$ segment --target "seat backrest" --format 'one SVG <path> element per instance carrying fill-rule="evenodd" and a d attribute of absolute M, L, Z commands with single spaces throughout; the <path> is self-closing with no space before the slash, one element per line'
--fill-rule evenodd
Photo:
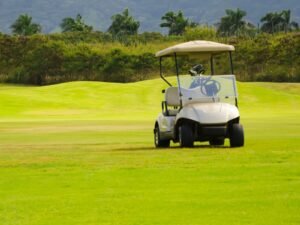
<path fill-rule="evenodd" d="M 165 101 L 166 101 L 168 106 L 180 106 L 180 102 L 179 95 L 178 87 L 170 87 L 166 89 L 165 94 Z"/>

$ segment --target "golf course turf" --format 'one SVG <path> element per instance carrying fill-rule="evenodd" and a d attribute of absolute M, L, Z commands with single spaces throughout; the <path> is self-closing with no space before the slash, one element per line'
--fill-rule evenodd
<path fill-rule="evenodd" d="M 28 225 L 61 224 L 151 225 L 246 224 L 300 224 L 300 84 L 248 83 L 238 83 L 241 120 L 245 130 L 245 147 L 231 149 L 227 139 L 224 147 L 212 148 L 206 143 L 198 143 L 194 149 L 180 149 L 177 144 L 172 144 L 171 149 L 157 150 L 153 147 L 153 123 L 160 110 L 161 90 L 166 87 L 160 79 L 127 84 L 119 84 L 95 82 L 74 82 L 42 87 L 35 87 L 8 85 L 0 84 L 0 225 L 17 224 Z"/>

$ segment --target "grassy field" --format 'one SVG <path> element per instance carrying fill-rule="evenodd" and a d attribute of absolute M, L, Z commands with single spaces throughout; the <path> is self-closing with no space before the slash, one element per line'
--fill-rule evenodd
<path fill-rule="evenodd" d="M 213 148 L 204 143 L 193 149 L 179 149 L 175 144 L 168 150 L 157 150 L 153 148 L 153 136 L 152 132 L 154 120 L 160 110 L 161 90 L 164 86 L 160 79 L 129 84 L 115 84 L 91 82 L 78 82 L 42 87 L 32 87 L 5 85 L 0 85 L 0 225 L 87 224 L 124 225 L 159 224 L 163 225 L 220 224 L 300 224 L 300 84 L 243 83 L 239 83 L 241 121 L 245 127 L 246 143 L 245 148 L 229 149 L 227 141 L 225 147 Z"/>

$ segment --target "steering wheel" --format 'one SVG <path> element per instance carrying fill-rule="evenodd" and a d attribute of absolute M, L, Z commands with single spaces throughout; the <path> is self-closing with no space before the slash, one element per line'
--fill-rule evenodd
<path fill-rule="evenodd" d="M 205 70 L 202 64 L 198 64 L 194 66 L 189 70 L 190 75 L 193 76 L 199 75 L 205 72 Z"/>
<path fill-rule="evenodd" d="M 213 96 L 218 93 L 221 89 L 221 85 L 220 82 L 219 82 L 215 80 L 211 80 L 213 79 L 209 78 L 203 82 L 200 88 L 202 94 L 208 96 Z"/>

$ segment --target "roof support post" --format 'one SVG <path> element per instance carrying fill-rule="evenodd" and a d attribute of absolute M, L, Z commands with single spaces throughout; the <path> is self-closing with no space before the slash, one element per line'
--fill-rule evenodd
<path fill-rule="evenodd" d="M 176 73 L 178 86 L 179 93 L 180 103 L 181 108 L 182 106 L 182 95 L 180 82 L 179 75 L 179 71 L 177 58 L 177 54 L 175 53 L 174 52 L 174 57 L 176 69 Z"/>
<path fill-rule="evenodd" d="M 174 57 L 176 69 L 176 74 L 178 78 L 179 75 L 179 71 L 177 58 L 177 54 L 175 53 L 174 52 Z"/>
<path fill-rule="evenodd" d="M 211 75 L 214 75 L 215 74 L 214 69 L 214 63 L 213 54 L 210 59 L 211 71 Z"/>
<path fill-rule="evenodd" d="M 163 78 L 162 69 L 162 57 L 158 58 L 161 60 L 159 60 L 160 66 L 160 77 L 171 87 L 172 86 L 165 78 L 164 76 Z"/>
<path fill-rule="evenodd" d="M 231 70 L 232 75 L 234 75 L 234 70 L 233 66 L 232 53 L 233 52 L 229 51 L 229 56 L 230 60 Z M 235 104 L 238 109 L 238 100 L 236 96 L 235 98 Z M 236 92 L 236 90 L 235 83 L 233 84 L 235 89 L 235 94 Z"/>
<path fill-rule="evenodd" d="M 231 70 L 232 75 L 234 75 L 233 61 L 232 58 L 232 53 L 233 52 L 229 51 L 229 56 L 230 60 Z"/>

